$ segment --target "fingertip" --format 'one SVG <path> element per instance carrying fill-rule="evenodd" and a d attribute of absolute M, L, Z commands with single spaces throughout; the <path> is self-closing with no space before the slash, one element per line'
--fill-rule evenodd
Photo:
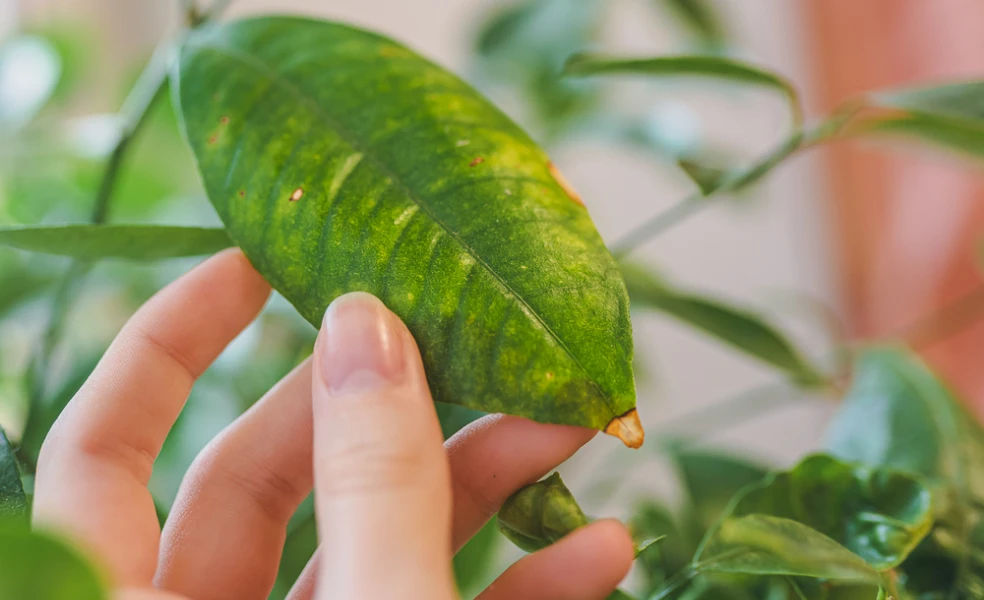
<path fill-rule="evenodd" d="M 255 268 L 240 248 L 228 248 L 218 253 L 204 262 L 202 266 L 207 265 L 211 266 L 214 264 L 219 272 L 224 273 L 232 283 L 236 284 L 237 289 L 251 290 L 259 294 L 268 295 L 271 290 L 271 286 Z"/>
<path fill-rule="evenodd" d="M 627 574 L 635 558 L 635 543 L 625 525 L 620 521 L 613 519 L 603 519 L 593 522 L 584 528 L 584 532 L 593 536 L 593 544 L 598 550 L 599 558 L 604 561 L 611 570 L 612 575 L 617 577 L 616 581 L 621 581 Z"/>

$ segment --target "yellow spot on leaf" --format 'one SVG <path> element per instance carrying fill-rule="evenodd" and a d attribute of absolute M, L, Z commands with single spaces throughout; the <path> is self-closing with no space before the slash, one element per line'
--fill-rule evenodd
<path fill-rule="evenodd" d="M 296 188 L 292 194 L 289 199 L 291 202 L 295 202 L 301 199 L 304 193 L 303 188 Z"/>

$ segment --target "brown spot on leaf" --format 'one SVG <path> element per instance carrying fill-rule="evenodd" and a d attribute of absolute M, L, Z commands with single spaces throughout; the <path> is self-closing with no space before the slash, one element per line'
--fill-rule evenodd
<path fill-rule="evenodd" d="M 241 198 L 245 197 L 246 194 L 244 190 L 239 190 L 238 192 L 238 196 Z"/>
<path fill-rule="evenodd" d="M 627 447 L 635 449 L 641 447 L 644 441 L 645 434 L 643 429 L 636 409 L 634 408 L 623 414 L 612 419 L 605 427 L 604 433 L 619 438 Z"/>
<path fill-rule="evenodd" d="M 484 158 L 479 156 L 475 158 L 469 163 L 469 167 L 474 167 L 481 164 L 485 162 Z"/>
<path fill-rule="evenodd" d="M 214 145 L 217 141 L 217 135 L 211 135 L 208 139 L 208 144 L 210 145 Z"/>
<path fill-rule="evenodd" d="M 565 192 L 571 200 L 582 206 L 585 206 L 583 201 L 577 193 L 555 165 L 549 161 L 548 166 L 549 172 L 556 182 Z"/>
<path fill-rule="evenodd" d="M 552 372 L 547 372 L 545 375 L 545 376 L 548 381 L 552 381 L 554 378 L 554 373 Z"/>
<path fill-rule="evenodd" d="M 303 188 L 296 188 L 290 197 L 288 201 L 295 202 L 300 200 L 304 193 Z"/>
<path fill-rule="evenodd" d="M 230 120 L 230 118 L 229 117 L 224 115 L 220 119 L 220 123 L 224 125 L 228 124 Z"/>

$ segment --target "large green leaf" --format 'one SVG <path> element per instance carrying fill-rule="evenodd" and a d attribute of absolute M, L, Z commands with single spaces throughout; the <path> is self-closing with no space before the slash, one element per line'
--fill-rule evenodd
<path fill-rule="evenodd" d="M 641 443 L 631 366 L 632 344 L 627 295 L 617 267 L 583 207 L 565 185 L 546 155 L 508 118 L 458 78 L 387 38 L 339 24 L 283 16 L 233 22 L 192 36 L 181 52 L 178 93 L 186 131 L 210 198 L 232 237 L 266 278 L 313 324 L 319 324 L 327 304 L 346 291 L 363 290 L 377 295 L 405 321 L 419 343 L 435 400 L 490 412 L 506 412 L 538 420 L 607 429 L 635 447 Z"/>
<path fill-rule="evenodd" d="M 34 532 L 16 524 L 0 523 L 0 598 L 40 600 L 105 600 L 108 596 L 100 577 L 78 552 L 63 542 L 47 534 Z"/>
<path fill-rule="evenodd" d="M 913 137 L 980 158 L 984 157 L 984 81 L 971 81 L 872 94 L 867 100 L 868 110 L 862 113 L 848 133 L 886 133 Z"/>
<path fill-rule="evenodd" d="M 797 122 L 802 119 L 802 110 L 798 94 L 791 82 L 781 75 L 735 59 L 709 55 L 658 56 L 647 58 L 622 58 L 580 54 L 570 58 L 563 69 L 566 75 L 583 76 L 609 74 L 622 75 L 640 75 L 662 77 L 707 77 L 740 84 L 768 87 L 780 92 L 788 101 L 792 115 Z"/>
<path fill-rule="evenodd" d="M 896 567 L 910 554 L 928 533 L 933 522 L 930 490 L 914 477 L 901 471 L 852 465 L 826 455 L 817 455 L 805 459 L 790 471 L 773 474 L 761 483 L 752 486 L 741 493 L 731 508 L 729 520 L 749 515 L 764 515 L 792 520 L 818 531 L 858 555 L 880 572 Z"/>
<path fill-rule="evenodd" d="M 958 590 L 974 598 L 984 586 L 984 536 L 977 533 L 984 531 L 984 432 L 947 386 L 911 353 L 898 348 L 871 348 L 862 354 L 857 365 L 854 381 L 841 409 L 827 432 L 826 445 L 829 451 L 848 460 L 906 470 L 925 476 L 935 487 L 936 521 L 928 545 L 935 550 L 919 553 L 901 566 L 903 570 L 923 571 L 928 560 L 935 570 L 945 570 L 940 565 L 951 565 Z"/>
<path fill-rule="evenodd" d="M 211 254 L 231 245 L 228 235 L 221 228 L 207 228 L 151 225 L 107 225 L 69 224 L 60 225 L 16 226 L 0 227 L 0 244 L 24 250 L 67 256 L 85 260 L 116 258 L 135 260 L 153 260 Z"/>
<path fill-rule="evenodd" d="M 640 265 L 622 261 L 621 268 L 633 307 L 653 309 L 665 313 L 781 370 L 803 385 L 817 385 L 823 381 L 823 376 L 805 360 L 785 336 L 759 316 L 746 309 L 732 306 L 719 301 L 679 290 Z"/>
<path fill-rule="evenodd" d="M 759 514 L 726 518 L 706 541 L 695 561 L 695 568 L 702 572 L 712 572 L 760 575 L 787 575 L 855 582 L 877 582 L 879 578 L 877 571 L 860 557 L 814 529 L 795 520 Z"/>
<path fill-rule="evenodd" d="M 28 513 L 28 504 L 21 480 L 20 472 L 15 454 L 2 428 L 0 428 L 0 519 L 26 522 Z"/>

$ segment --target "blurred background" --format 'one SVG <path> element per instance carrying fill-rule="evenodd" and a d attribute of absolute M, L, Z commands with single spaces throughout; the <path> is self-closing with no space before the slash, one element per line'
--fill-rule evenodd
<path fill-rule="evenodd" d="M 268 12 L 298 13 L 352 22 L 390 35 L 468 79 L 529 129 L 545 147 L 584 199 L 603 237 L 610 242 L 694 191 L 694 184 L 678 166 L 680 156 L 724 169 L 751 163 L 782 141 L 790 127 L 788 109 L 773 93 L 712 83 L 619 78 L 558 83 L 555 71 L 571 52 L 587 49 L 639 56 L 680 53 L 727 53 L 784 74 L 802 92 L 810 115 L 818 115 L 854 95 L 874 88 L 974 77 L 984 74 L 984 4 L 971 0 L 728 0 L 545 0 L 535 3 L 476 0 L 236 0 L 228 16 Z M 797 155 L 749 192 L 724 201 L 641 246 L 633 255 L 681 285 L 756 309 L 789 334 L 806 354 L 835 371 L 834 350 L 848 340 L 906 338 L 984 415 L 984 327 L 977 318 L 984 300 L 973 252 L 984 221 L 984 191 L 978 167 L 935 152 L 843 143 Z M 116 110 L 156 45 L 180 24 L 172 2 L 114 0 L 0 0 L 0 224 L 87 221 L 103 163 L 120 134 Z M 773 371 L 694 331 L 656 314 L 637 314 L 633 319 L 639 357 L 640 412 L 651 438 L 693 430 L 709 446 L 737 451 L 769 466 L 787 466 L 815 447 L 834 406 L 829 398 L 807 395 L 778 379 Z M 153 292 L 195 263 L 183 260 L 147 266 L 110 262 L 97 265 L 81 285 L 62 294 L 71 304 L 43 371 L 37 367 L 38 348 L 51 328 L 52 296 L 68 265 L 65 260 L 0 251 L 0 425 L 27 446 L 40 443 L 48 418 L 27 415 L 31 402 L 42 402 L 51 416 L 74 392 L 126 318 Z M 309 352 L 314 332 L 282 299 L 274 299 L 260 320 L 237 340 L 196 388 L 159 461 L 151 487 L 165 511 L 183 472 L 199 449 Z M 123 171 L 109 218 L 114 221 L 217 225 L 165 100 L 154 110 Z M 677 489 L 657 453 L 624 451 L 610 438 L 596 440 L 561 470 L 589 513 L 628 517 L 635 498 L 656 494 L 673 502 Z M 699 411 L 749 392 L 760 400 L 754 412 Z M 484 580 L 508 561 L 511 551 L 502 544 Z M 632 474 L 613 500 L 612 472 Z"/>

